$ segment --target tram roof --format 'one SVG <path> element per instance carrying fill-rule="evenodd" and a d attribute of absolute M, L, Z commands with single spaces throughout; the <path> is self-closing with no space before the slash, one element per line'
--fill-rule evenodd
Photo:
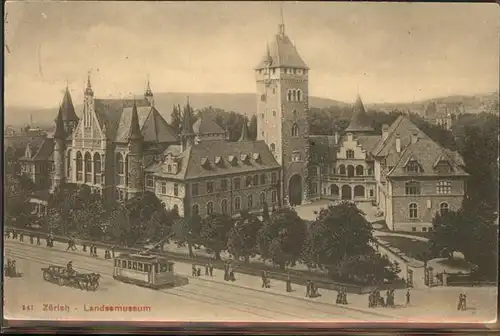
<path fill-rule="evenodd" d="M 122 253 L 115 258 L 116 259 L 120 259 L 129 260 L 147 263 L 153 263 L 157 262 L 162 263 L 173 263 L 173 262 L 166 258 L 161 256 L 150 254 L 136 254 L 126 253 Z"/>

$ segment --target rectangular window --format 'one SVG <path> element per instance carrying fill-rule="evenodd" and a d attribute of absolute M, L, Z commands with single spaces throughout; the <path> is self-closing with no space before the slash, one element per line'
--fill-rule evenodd
<path fill-rule="evenodd" d="M 227 181 L 228 180 L 224 179 L 222 180 L 221 181 L 221 189 L 222 191 L 226 191 L 228 186 L 227 185 Z"/>
<path fill-rule="evenodd" d="M 272 193 L 272 202 L 275 203 L 277 202 L 277 191 L 273 190 Z"/>
<path fill-rule="evenodd" d="M 420 195 L 420 183 L 416 181 L 405 182 L 405 194 L 408 195 Z"/>
<path fill-rule="evenodd" d="M 347 149 L 346 154 L 347 159 L 354 159 L 354 151 L 352 150 L 348 150 Z"/>
<path fill-rule="evenodd" d="M 214 189 L 214 186 L 212 181 L 206 183 L 207 193 L 213 193 Z"/>
<path fill-rule="evenodd" d="M 410 162 L 406 167 L 406 172 L 411 173 L 418 173 L 419 171 L 419 167 L 418 163 L 414 162 Z"/>
<path fill-rule="evenodd" d="M 179 192 L 179 188 L 178 184 L 174 184 L 174 196 L 178 196 Z"/>
<path fill-rule="evenodd" d="M 146 186 L 149 187 L 154 187 L 154 180 L 152 176 L 147 176 L 146 179 Z"/>
<path fill-rule="evenodd" d="M 241 179 L 239 178 L 235 178 L 234 181 L 234 188 L 235 190 L 239 190 L 241 187 Z"/>
<path fill-rule="evenodd" d="M 271 183 L 273 184 L 277 183 L 277 173 L 273 172 L 271 175 Z"/>
<path fill-rule="evenodd" d="M 199 194 L 199 187 L 198 183 L 193 183 L 191 187 L 192 188 L 191 191 L 192 196 L 198 196 Z"/>
<path fill-rule="evenodd" d="M 163 195 L 167 194 L 167 183 L 164 181 L 162 181 L 161 184 L 161 194 L 165 194 Z"/>
<path fill-rule="evenodd" d="M 451 181 L 438 181 L 436 185 L 436 193 L 439 194 L 451 194 Z"/>

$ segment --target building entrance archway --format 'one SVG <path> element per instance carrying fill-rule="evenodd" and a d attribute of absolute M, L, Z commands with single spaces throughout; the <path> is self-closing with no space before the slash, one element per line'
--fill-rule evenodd
<path fill-rule="evenodd" d="M 302 180 L 301 176 L 296 174 L 291 177 L 289 183 L 288 193 L 289 197 L 289 202 L 291 206 L 300 205 L 302 202 Z"/>
<path fill-rule="evenodd" d="M 352 200 L 352 190 L 350 186 L 348 185 L 343 185 L 341 191 L 341 196 L 342 200 Z"/>

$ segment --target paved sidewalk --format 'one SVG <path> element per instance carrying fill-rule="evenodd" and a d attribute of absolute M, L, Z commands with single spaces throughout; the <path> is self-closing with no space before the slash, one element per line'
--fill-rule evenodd
<path fill-rule="evenodd" d="M 496 307 L 497 287 L 471 287 L 467 288 L 449 287 L 435 287 L 437 288 L 415 289 L 411 290 L 411 304 L 406 306 L 405 290 L 396 290 L 395 301 L 397 308 L 368 308 L 368 295 L 348 294 L 348 304 L 345 308 L 378 315 L 381 320 L 387 320 L 388 316 L 400 318 L 404 320 L 421 321 L 448 321 L 452 319 L 463 322 L 492 320 L 496 315 Z M 335 305 L 336 291 L 321 290 L 322 297 L 313 299 L 305 298 L 305 286 L 293 285 L 293 293 L 287 293 L 285 281 L 271 280 L 271 288 L 263 290 L 260 277 L 238 273 L 237 267 L 235 271 L 236 282 L 227 282 L 223 280 L 223 271 L 215 269 L 213 277 L 206 276 L 196 277 L 196 279 L 230 285 L 258 291 L 268 292 L 273 295 L 282 295 L 310 301 L 315 301 L 319 303 Z M 467 293 L 469 310 L 465 311 L 456 311 L 458 294 L 462 292 Z M 176 261 L 175 268 L 176 273 L 191 277 L 191 264 Z M 67 244 L 56 242 L 53 249 L 66 252 Z M 70 250 L 69 254 L 76 253 L 90 255 L 82 251 L 82 247 L 78 246 L 77 251 Z M 104 249 L 98 249 L 99 259 L 104 259 Z M 30 245 L 29 240 L 25 238 L 24 242 L 18 244 Z M 42 247 L 45 247 L 45 241 L 42 239 Z M 205 270 L 202 266 L 202 275 Z M 74 265 L 76 269 L 79 265 Z"/>

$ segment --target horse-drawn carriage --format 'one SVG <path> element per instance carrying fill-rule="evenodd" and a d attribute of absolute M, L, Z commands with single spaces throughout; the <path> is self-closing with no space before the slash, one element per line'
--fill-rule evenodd
<path fill-rule="evenodd" d="M 57 283 L 61 286 L 77 286 L 83 290 L 83 289 L 95 291 L 99 286 L 100 274 L 94 273 L 89 273 L 85 274 L 81 273 L 77 273 L 76 271 L 69 272 L 67 268 L 60 266 L 51 265 L 46 268 L 42 268 L 44 281 L 47 281 Z"/>

